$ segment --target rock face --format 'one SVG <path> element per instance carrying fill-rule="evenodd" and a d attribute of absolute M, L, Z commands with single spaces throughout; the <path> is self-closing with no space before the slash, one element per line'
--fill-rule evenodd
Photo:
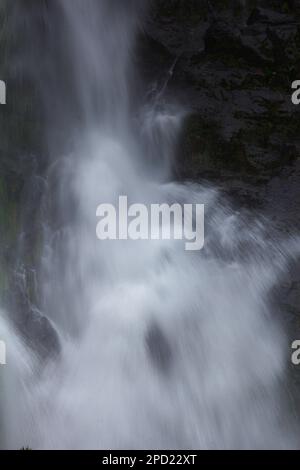
<path fill-rule="evenodd" d="M 267 214 L 281 236 L 299 233 L 300 227 L 300 106 L 293 105 L 291 101 L 292 92 L 291 85 L 294 80 L 300 80 L 300 1 L 258 0 L 173 1 L 153 0 L 140 43 L 140 66 L 144 73 L 146 83 L 160 82 L 165 84 L 167 76 L 169 98 L 176 97 L 189 111 L 182 134 L 181 145 L 177 156 L 178 174 L 180 178 L 199 181 L 203 179 L 212 180 L 240 205 L 249 205 Z M 278 289 L 276 304 L 280 309 L 291 333 L 291 340 L 300 337 L 300 271 L 297 265 L 291 267 L 288 278 Z M 291 371 L 295 382 L 300 383 L 299 367 Z"/>
<path fill-rule="evenodd" d="M 33 348 L 37 349 L 44 359 L 50 351 L 59 351 L 58 337 L 51 324 L 36 307 L 37 297 L 35 286 L 35 262 L 39 252 L 39 244 L 41 237 L 41 228 L 39 218 L 39 205 L 42 193 L 42 179 L 37 176 L 41 174 L 45 165 L 46 150 L 43 146 L 43 116 L 37 91 L 31 76 L 25 73 L 23 50 L 31 47 L 31 29 L 26 20 L 25 9 L 36 8 L 36 3 L 31 0 L 26 2 L 3 0 L 0 6 L 0 79 L 6 81 L 7 91 L 7 103 L 0 106 L 0 279 L 0 298 L 1 306 L 5 305 L 13 315 L 15 324 L 30 342 Z M 37 44 L 33 54 L 42 52 Z M 38 18 L 36 22 L 39 26 L 43 20 Z"/>
<path fill-rule="evenodd" d="M 173 354 L 172 349 L 167 338 L 161 328 L 155 322 L 149 327 L 145 337 L 145 342 L 149 357 L 153 365 L 161 372 L 165 374 L 169 373 L 172 366 L 173 358 Z"/>
<path fill-rule="evenodd" d="M 300 63 L 299 7 L 297 2 L 271 1 L 243 1 L 220 2 L 192 1 L 188 3 L 180 0 L 167 2 L 156 0 L 150 10 L 143 44 L 145 61 L 144 71 L 148 79 L 164 75 L 175 61 L 173 73 L 169 81 L 169 91 L 182 90 L 181 100 L 190 107 L 190 116 L 186 123 L 179 161 L 180 173 L 183 177 L 196 178 L 208 172 L 233 171 L 240 175 L 269 176 L 277 169 L 298 158 L 300 150 L 300 138 L 298 130 L 299 108 L 291 103 L 291 83 L 298 78 L 297 74 Z"/>
<path fill-rule="evenodd" d="M 16 235 L 20 228 L 21 216 L 21 205 L 24 198 L 24 187 L 31 174 L 37 171 L 41 158 L 41 136 L 42 130 L 41 117 L 38 113 L 36 93 L 30 79 L 24 75 L 22 68 L 22 59 L 19 44 L 29 40 L 29 35 L 24 34 L 26 29 L 21 22 L 25 23 L 24 18 L 16 18 L 11 2 L 5 0 L 1 3 L 0 16 L 0 78 L 6 82 L 7 92 L 7 101 L 5 105 L 0 106 L 0 216 L 1 226 L 6 228 L 1 233 L 0 257 L 2 262 L 12 255 L 12 251 L 15 250 Z M 20 32 L 20 36 L 13 34 L 16 29 Z"/>

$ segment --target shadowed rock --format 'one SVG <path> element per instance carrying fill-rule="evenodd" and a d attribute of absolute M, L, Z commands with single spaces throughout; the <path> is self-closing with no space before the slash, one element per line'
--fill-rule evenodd
<path fill-rule="evenodd" d="M 168 339 L 160 327 L 154 322 L 149 328 L 145 336 L 145 340 L 150 359 L 154 366 L 158 368 L 160 371 L 165 373 L 169 371 L 172 365 L 173 360 L 172 349 L 168 340 Z"/>

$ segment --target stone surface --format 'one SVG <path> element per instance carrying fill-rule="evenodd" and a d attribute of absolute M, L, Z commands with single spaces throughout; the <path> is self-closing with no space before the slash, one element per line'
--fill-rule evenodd
<path fill-rule="evenodd" d="M 151 85 L 155 81 L 157 88 L 168 76 L 166 94 L 171 100 L 175 97 L 188 110 L 177 158 L 177 174 L 179 178 L 197 181 L 208 181 L 219 187 L 235 207 L 251 207 L 252 212 L 266 215 L 271 222 L 278 237 L 299 237 L 300 227 L 300 107 L 291 103 L 291 83 L 300 78 L 300 2 L 295 0 L 287 1 L 192 1 L 188 3 L 180 0 L 167 2 L 155 0 L 149 12 L 145 30 L 140 41 L 141 58 L 138 64 L 144 73 L 145 82 Z M 291 340 L 300 338 L 300 282 L 299 259 L 294 259 L 285 278 L 274 294 L 274 305 L 280 312 L 282 320 L 287 324 Z M 300 385 L 300 368 L 290 366 L 294 382 Z"/>

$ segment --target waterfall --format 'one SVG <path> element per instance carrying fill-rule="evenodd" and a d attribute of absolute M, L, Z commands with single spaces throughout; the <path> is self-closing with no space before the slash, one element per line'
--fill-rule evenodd
<path fill-rule="evenodd" d="M 46 174 L 40 181 L 42 195 L 39 215 L 43 233 L 39 261 L 36 267 L 38 302 L 34 307 L 55 333 L 59 347 L 48 350 L 48 357 L 43 359 L 11 326 L 5 326 L 8 348 L 12 352 L 3 375 L 5 384 L 4 448 L 63 449 L 91 449 L 174 448 L 204 449 L 287 448 L 297 446 L 284 383 L 289 351 L 288 340 L 276 314 L 272 294 L 296 249 L 298 241 L 270 236 L 271 222 L 242 209 L 234 211 L 219 190 L 209 185 L 173 182 L 172 161 L 185 111 L 177 102 L 165 103 L 163 92 L 145 103 L 146 94 L 134 64 L 134 51 L 146 4 L 137 0 L 54 0 L 41 6 L 44 26 L 41 45 L 36 39 L 32 12 L 26 13 L 36 49 L 30 49 L 22 67 L 34 64 L 35 53 L 39 60 L 28 72 L 34 79 L 44 105 L 47 126 L 45 144 L 50 155 Z M 187 252 L 175 240 L 149 241 L 112 240 L 100 242 L 96 237 L 96 208 L 101 203 L 116 204 L 120 195 L 126 195 L 131 203 L 205 203 L 205 246 L 200 252 Z"/>

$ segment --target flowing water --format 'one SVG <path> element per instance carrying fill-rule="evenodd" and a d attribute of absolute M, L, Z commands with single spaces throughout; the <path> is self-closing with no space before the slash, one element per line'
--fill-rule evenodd
<path fill-rule="evenodd" d="M 187 112 L 175 103 L 166 103 L 160 90 L 148 103 L 134 68 L 134 50 L 144 11 L 139 1 L 103 0 L 54 0 L 41 13 L 47 34 L 41 45 L 36 40 L 22 67 L 29 67 L 38 49 L 42 51 L 35 65 L 34 76 L 40 90 L 47 117 L 47 143 L 50 161 L 45 179 L 39 178 L 42 194 L 40 218 L 43 229 L 39 264 L 36 268 L 36 280 L 39 300 L 38 313 L 49 321 L 60 346 L 49 350 L 46 362 L 11 326 L 2 326 L 9 349 L 8 365 L 1 369 L 4 387 L 4 425 L 3 448 L 61 448 L 65 449 L 110 448 L 284 448 L 296 446 L 284 383 L 289 346 L 275 310 L 272 294 L 296 248 L 296 241 L 275 240 L 270 223 L 243 211 L 233 211 L 218 191 L 210 186 L 172 182 L 172 160 L 180 127 Z M 99 241 L 96 237 L 96 207 L 103 202 L 117 203 L 120 194 L 128 196 L 129 201 L 148 204 L 158 202 L 205 203 L 205 246 L 201 252 L 187 252 L 181 243 L 173 241 Z M 29 35 L 37 34 L 31 23 Z"/>

